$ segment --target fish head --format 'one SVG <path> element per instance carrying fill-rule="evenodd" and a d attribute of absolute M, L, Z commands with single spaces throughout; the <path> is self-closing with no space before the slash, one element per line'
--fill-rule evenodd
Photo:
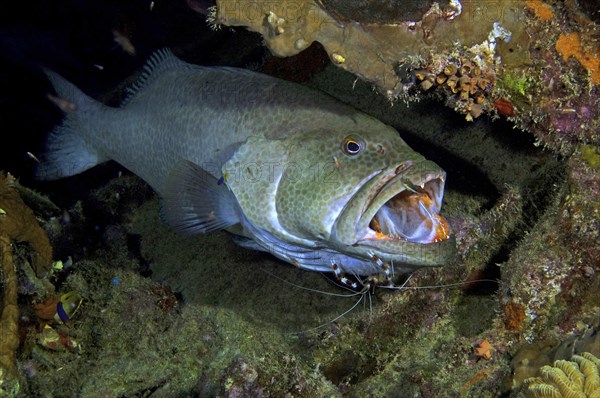
<path fill-rule="evenodd" d="M 277 164 L 271 176 L 271 185 L 266 189 L 255 185 L 251 194 L 245 196 L 240 204 L 243 209 L 249 207 L 247 202 L 260 203 L 248 214 L 252 222 L 273 234 L 280 240 L 305 247 L 322 248 L 367 261 L 377 258 L 387 262 L 406 265 L 408 269 L 425 266 L 439 266 L 449 262 L 454 255 L 455 247 L 453 236 L 445 219 L 439 215 L 442 203 L 446 173 L 438 166 L 411 149 L 392 128 L 375 131 L 317 131 L 291 135 L 275 143 L 262 144 L 278 149 L 268 151 L 273 157 L 265 156 L 264 146 L 260 156 Z"/>
<path fill-rule="evenodd" d="M 385 261 L 421 266 L 442 265 L 451 259 L 454 244 L 448 223 L 439 214 L 442 204 L 446 174 L 439 166 L 411 149 L 399 136 L 395 130 L 387 129 L 374 132 L 359 131 L 349 132 L 308 133 L 300 137 L 296 136 L 289 155 L 290 165 L 294 165 L 281 180 L 276 199 L 280 223 L 288 231 L 297 236 L 318 241 L 325 245 L 350 255 L 367 257 L 375 255 Z"/>

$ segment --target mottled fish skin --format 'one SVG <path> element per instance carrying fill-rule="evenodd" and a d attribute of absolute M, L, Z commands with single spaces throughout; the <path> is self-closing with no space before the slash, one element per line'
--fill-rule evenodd
<path fill-rule="evenodd" d="M 165 201 L 165 219 L 178 230 L 197 233 L 226 228 L 240 236 L 239 243 L 246 247 L 270 252 L 282 259 L 308 269 L 332 272 L 333 263 L 342 271 L 365 275 L 382 273 L 381 261 L 393 264 L 397 272 L 420 267 L 445 265 L 454 255 L 454 240 L 438 212 L 441 206 L 445 172 L 408 147 L 393 128 L 326 95 L 302 86 L 250 71 L 225 67 L 205 67 L 187 64 L 164 50 L 151 57 L 142 76 L 120 108 L 109 107 L 92 100 L 67 81 L 51 71 L 47 73 L 59 96 L 75 104 L 77 110 L 68 113 L 62 125 L 54 129 L 48 140 L 48 152 L 36 173 L 40 179 L 54 179 L 76 174 L 109 159 L 115 160 L 150 184 Z M 417 243 L 376 233 L 368 227 L 374 215 L 390 230 L 396 228 L 378 210 L 395 195 L 410 190 L 415 193 L 408 197 L 424 210 L 414 211 L 402 202 L 398 208 L 409 209 L 400 217 L 400 210 L 393 209 L 391 216 L 409 220 L 419 219 L 430 212 L 435 215 L 421 226 L 402 227 L 409 233 L 414 231 L 434 232 L 432 243 Z M 349 141 L 359 146 L 359 154 L 348 153 Z"/>

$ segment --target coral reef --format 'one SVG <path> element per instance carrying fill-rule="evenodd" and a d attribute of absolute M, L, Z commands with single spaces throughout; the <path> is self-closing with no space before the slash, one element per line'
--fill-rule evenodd
<path fill-rule="evenodd" d="M 445 91 L 441 95 L 446 98 L 450 106 L 467 115 L 466 120 L 471 121 L 482 114 L 486 106 L 491 110 L 491 102 L 486 100 L 490 95 L 495 85 L 495 73 L 491 72 L 486 64 L 476 57 L 471 61 L 465 58 L 453 60 L 449 59 L 440 62 L 428 61 L 429 69 L 420 69 L 414 72 L 416 77 L 420 82 L 419 86 L 425 91 L 439 87 Z"/>
<path fill-rule="evenodd" d="M 407 143 L 442 166 L 448 174 L 443 211 L 457 236 L 459 256 L 454 264 L 394 278 L 399 288 L 349 292 L 330 285 L 321 275 L 287 267 L 265 254 L 240 249 L 223 232 L 201 237 L 177 236 L 159 221 L 159 205 L 144 182 L 109 165 L 101 184 L 94 175 L 46 187 L 61 206 L 25 198 L 32 191 L 18 190 L 48 232 L 57 258 L 73 257 L 48 277 L 37 278 L 31 266 L 17 262 L 21 346 L 16 355 L 21 396 L 86 396 L 371 397 L 410 396 L 519 397 L 525 380 L 535 376 L 541 367 L 587 352 L 599 357 L 600 275 L 600 153 L 598 149 L 598 90 L 595 53 L 596 9 L 584 12 L 575 1 L 469 2 L 441 1 L 437 10 L 431 2 L 370 1 L 323 0 L 312 2 L 219 1 L 212 23 L 233 25 L 251 20 L 272 50 L 300 54 L 284 59 L 266 56 L 258 38 L 241 29 L 195 34 L 204 17 L 190 12 L 189 25 L 170 23 L 178 37 L 189 28 L 191 39 L 167 41 L 194 63 L 246 66 L 255 62 L 262 71 L 321 89 L 397 128 Z M 93 54 L 80 73 L 95 81 L 124 61 L 116 56 L 109 61 Z M 78 292 L 79 310 L 64 323 L 55 313 L 62 292 Z M 141 62 L 147 44 L 142 26 L 132 24 L 129 37 Z M 152 16 L 158 19 L 178 3 L 153 2 Z M 11 240 L 14 258 L 27 258 L 34 249 Z M 374 13 L 364 13 L 358 5 L 380 6 Z M 201 12 L 206 3 L 189 0 Z M 104 72 L 88 63 L 103 61 Z M 93 180 L 93 189 L 78 187 Z M 514 131 L 515 124 L 531 134 Z M 8 375 L 1 367 L 0 381 Z"/>
<path fill-rule="evenodd" d="M 346 23 L 353 22 L 372 24 L 398 23 L 403 21 L 418 20 L 431 8 L 433 1 L 429 0 L 417 2 L 405 2 L 401 0 L 365 0 L 355 1 L 333 0 L 320 0 L 320 4 L 338 20 Z M 443 9 L 450 7 L 449 1 L 444 0 L 438 2 L 440 8 Z"/>
<path fill-rule="evenodd" d="M 391 292 L 382 288 L 343 297 L 318 274 L 289 268 L 264 254 L 246 251 L 235 246 L 223 232 L 194 238 L 175 235 L 158 220 L 159 206 L 139 180 L 129 175 L 120 176 L 70 207 L 59 229 L 54 219 L 45 224 L 63 255 L 73 255 L 74 262 L 62 276 L 61 291 L 79 291 L 85 299 L 69 328 L 55 324 L 54 331 L 29 328 L 19 363 L 25 375 L 21 390 L 32 396 L 55 388 L 69 395 L 75 391 L 90 395 L 99 392 L 108 396 L 271 396 L 361 396 L 384 397 L 399 395 L 488 397 L 516 395 L 531 371 L 565 356 L 545 355 L 537 360 L 533 355 L 547 350 L 540 345 L 552 341 L 553 347 L 583 332 L 598 319 L 599 309 L 598 227 L 598 152 L 592 145 L 582 146 L 566 161 L 533 146 L 527 134 L 514 134 L 509 124 L 479 118 L 476 123 L 463 123 L 463 117 L 428 101 L 393 108 L 367 84 L 358 81 L 351 92 L 354 77 L 331 65 L 309 77 L 309 83 L 359 107 L 404 132 L 402 137 L 440 162 L 449 174 L 444 211 L 458 238 L 458 262 L 439 269 L 417 271 L 403 287 Z M 528 89 L 527 82 L 518 77 L 511 82 L 515 92 Z M 453 133 L 439 134 L 457 124 Z M 487 278 L 497 282 L 477 282 Z"/>
<path fill-rule="evenodd" d="M 597 52 L 598 48 L 592 47 L 584 48 L 582 44 L 582 38 L 580 33 L 576 32 L 562 33 L 558 38 L 555 46 L 557 51 L 566 63 L 570 57 L 574 57 L 584 68 L 589 74 L 591 84 L 596 85 L 600 83 L 600 56 Z"/>
<path fill-rule="evenodd" d="M 523 388 L 524 396 L 530 398 L 555 398 L 568 397 L 595 398 L 600 397 L 600 360 L 590 353 L 586 352 L 581 355 L 574 355 L 570 361 L 564 360 L 558 360 L 554 362 L 553 366 L 543 366 L 539 371 L 539 377 L 526 379 Z"/>
<path fill-rule="evenodd" d="M 598 89 L 600 78 L 600 52 L 597 39 L 600 29 L 581 9 L 575 0 L 549 4 L 542 1 L 472 2 L 424 2 L 415 7 L 394 8 L 394 3 L 319 1 L 246 2 L 218 0 L 216 8 L 208 18 L 215 25 L 243 26 L 262 35 L 268 48 L 277 56 L 290 56 L 302 51 L 315 41 L 321 43 L 334 64 L 375 85 L 391 101 L 415 102 L 432 95 L 471 120 L 485 113 L 507 117 L 518 127 L 532 133 L 540 144 L 562 154 L 571 154 L 578 143 L 599 145 L 600 111 Z M 362 12 L 366 3 L 370 9 Z"/>
<path fill-rule="evenodd" d="M 19 388 L 15 356 L 19 343 L 18 323 L 19 319 L 19 310 L 17 302 L 18 286 L 16 266 L 13 260 L 13 252 L 11 246 L 13 242 L 26 242 L 32 247 L 32 256 L 31 260 L 35 267 L 36 272 L 40 275 L 49 270 L 52 257 L 52 249 L 45 233 L 38 223 L 31 209 L 24 204 L 15 188 L 16 182 L 10 174 L 0 173 L 0 255 L 2 283 L 2 305 L 0 319 L 0 392 L 7 395 L 17 394 Z"/>
<path fill-rule="evenodd" d="M 311 1 L 255 2 L 250 3 L 220 0 L 209 21 L 218 25 L 245 26 L 262 34 L 268 47 L 276 56 L 290 56 L 302 51 L 316 41 L 323 45 L 334 64 L 355 74 L 379 87 L 391 101 L 402 100 L 406 101 L 417 100 L 421 97 L 417 87 L 426 92 L 436 85 L 444 89 L 434 90 L 438 96 L 446 99 L 449 106 L 466 115 L 467 121 L 477 118 L 485 111 L 495 111 L 493 91 L 497 74 L 501 71 L 500 54 L 505 54 L 516 63 L 523 63 L 526 56 L 524 47 L 517 45 L 506 45 L 512 36 L 518 41 L 524 33 L 524 25 L 519 22 L 524 18 L 524 5 L 520 0 L 482 6 L 472 2 L 424 2 L 410 6 L 397 7 L 392 3 L 370 3 L 368 13 L 364 9 L 364 2 Z"/>
<path fill-rule="evenodd" d="M 518 127 L 533 134 L 541 145 L 563 155 L 573 153 L 580 144 L 600 145 L 600 137 L 597 132 L 600 125 L 599 96 L 599 73 L 600 61 L 597 55 L 600 51 L 597 38 L 600 31 L 600 27 L 585 14 L 575 0 L 548 4 L 541 1 L 528 1 L 528 25 L 527 30 L 531 38 L 528 44 L 531 63 L 527 69 L 509 69 L 504 72 L 509 77 L 498 81 L 497 95 L 505 97 L 517 109 L 516 114 L 509 118 Z"/>
<path fill-rule="evenodd" d="M 483 45 L 482 51 L 493 54 L 496 43 L 491 43 L 489 39 L 495 40 L 503 35 L 494 35 L 494 22 L 499 23 L 518 37 L 522 31 L 522 1 L 513 1 L 479 7 L 474 2 L 467 2 L 463 5 L 457 1 L 443 3 L 429 2 L 427 8 L 412 9 L 404 7 L 395 10 L 399 15 L 388 16 L 385 23 L 378 23 L 383 19 L 367 20 L 361 16 L 351 15 L 361 6 L 332 1 L 319 3 L 314 1 L 246 2 L 218 0 L 216 14 L 212 16 L 212 23 L 233 26 L 245 26 L 262 34 L 268 47 L 276 56 L 290 56 L 302 51 L 315 41 L 322 44 L 334 63 L 375 84 L 391 97 L 397 97 L 402 90 L 402 76 L 397 73 L 397 67 L 410 57 L 417 59 L 430 53 L 440 53 L 454 48 L 457 41 L 467 48 L 474 46 Z M 520 48 L 513 48 L 512 52 L 520 52 Z M 349 5 L 354 9 L 346 10 Z"/>
<path fill-rule="evenodd" d="M 2 183 L 0 193 L 0 206 L 4 211 L 0 219 L 0 224 L 2 235 L 13 241 L 22 242 L 26 242 L 31 245 L 32 251 L 31 263 L 37 275 L 42 276 L 50 270 L 50 266 L 52 262 L 52 248 L 45 232 L 39 225 L 35 216 L 31 209 L 25 205 L 16 189 L 18 185 L 12 176 L 6 174 L 0 181 Z"/>
<path fill-rule="evenodd" d="M 564 249 L 587 262 L 579 266 L 570 261 L 553 266 L 552 280 L 541 278 L 547 256 L 567 239 L 575 233 L 581 239 L 595 239 L 594 207 L 596 151 L 586 148 L 566 163 L 535 149 L 521 152 L 503 141 L 507 128 L 481 120 L 467 125 L 461 134 L 449 134 L 442 140 L 437 133 L 457 115 L 431 112 L 431 104 L 421 103 L 409 110 L 397 106 L 391 114 L 385 101 L 364 84 L 357 84 L 354 94 L 362 99 L 355 104 L 369 108 L 379 103 L 382 118 L 401 129 L 415 111 L 428 121 L 420 135 L 430 144 L 435 141 L 446 150 L 486 171 L 486 178 L 452 172 L 444 207 L 459 237 L 459 259 L 456 265 L 416 273 L 400 291 L 377 290 L 338 298 L 291 285 L 339 295 L 320 275 L 287 267 L 268 256 L 237 248 L 224 233 L 198 237 L 178 237 L 160 222 L 155 199 L 137 207 L 147 195 L 142 183 L 133 176 L 120 176 L 68 211 L 71 224 L 53 232 L 53 242 L 66 242 L 62 234 L 73 235 L 72 248 L 84 246 L 67 273 L 60 290 L 83 292 L 85 300 L 70 328 L 55 326 L 53 330 L 30 330 L 19 361 L 25 375 L 21 391 L 32 396 L 55 388 L 68 395 L 76 391 L 84 395 L 130 396 L 152 394 L 158 396 L 350 396 L 388 397 L 402 392 L 427 397 L 450 395 L 494 397 L 520 387 L 501 383 L 511 377 L 511 357 L 528 340 L 552 338 L 559 342 L 597 318 L 598 271 L 594 261 L 598 249 L 587 240 Z M 334 89 L 351 85 L 352 77 L 330 67 L 311 82 Z M 500 287 L 475 281 L 491 275 L 501 275 Z M 464 174 L 473 169 L 461 163 L 457 166 Z M 534 369 L 557 358 L 543 359 Z M 438 286 L 459 283 L 459 288 Z M 342 97 L 346 91 L 330 93 Z"/>
<path fill-rule="evenodd" d="M 560 201 L 554 205 L 555 209 L 547 214 L 530 233 L 527 240 L 512 252 L 511 257 L 501 268 L 503 274 L 500 292 L 507 292 L 500 297 L 504 306 L 505 322 L 509 329 L 525 331 L 525 338 L 541 338 L 549 329 L 550 325 L 557 325 L 568 330 L 578 320 L 570 318 L 573 314 L 597 311 L 600 301 L 600 281 L 597 274 L 600 269 L 600 255 L 597 241 L 600 231 L 600 211 L 597 198 L 600 193 L 600 179 L 597 171 L 579 154 L 574 156 L 569 160 L 568 183 L 566 189 L 560 196 Z"/>
<path fill-rule="evenodd" d="M 18 392 L 19 388 L 16 371 L 16 360 L 15 356 L 19 343 L 18 324 L 19 310 L 17 304 L 17 278 L 12 259 L 12 254 L 10 248 L 10 241 L 4 236 L 0 234 L 0 260 L 2 264 L 2 271 L 0 275 L 3 281 L 0 323 L 0 395 L 11 395 Z"/>

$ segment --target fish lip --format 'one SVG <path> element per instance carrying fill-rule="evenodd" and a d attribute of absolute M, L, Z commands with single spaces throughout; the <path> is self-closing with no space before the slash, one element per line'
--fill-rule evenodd
<path fill-rule="evenodd" d="M 366 245 L 376 249 L 379 245 L 385 252 L 389 252 L 393 243 L 397 242 L 398 251 L 406 250 L 406 245 L 430 245 L 449 239 L 451 234 L 449 228 L 443 239 L 437 239 L 430 242 L 422 242 L 414 241 L 400 237 L 379 234 L 369 226 L 380 209 L 393 198 L 406 191 L 409 184 L 427 193 L 432 201 L 430 210 L 447 225 L 444 219 L 439 216 L 443 198 L 446 173 L 431 161 L 422 162 L 406 162 L 385 172 L 383 185 L 379 184 L 370 195 L 372 199 L 365 208 L 356 227 L 357 245 Z"/>

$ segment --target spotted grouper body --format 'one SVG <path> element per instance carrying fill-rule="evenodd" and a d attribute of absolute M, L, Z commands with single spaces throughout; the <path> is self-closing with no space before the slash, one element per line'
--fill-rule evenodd
<path fill-rule="evenodd" d="M 76 174 L 107 160 L 115 160 L 149 183 L 163 199 L 163 216 L 174 229 L 188 233 L 204 233 L 224 228 L 233 233 L 237 242 L 245 247 L 269 252 L 283 260 L 306 269 L 360 275 L 389 274 L 426 266 L 445 265 L 454 255 L 454 240 L 445 220 L 439 216 L 446 174 L 435 164 L 409 148 L 394 129 L 330 97 L 300 85 L 242 69 L 191 65 L 179 60 L 167 51 L 160 51 L 150 59 L 138 83 L 132 87 L 128 97 L 119 108 L 105 106 L 84 95 L 80 90 L 53 72 L 46 72 L 60 97 L 74 105 L 61 125 L 54 129 L 48 140 L 48 151 L 36 173 L 41 179 L 54 179 Z"/>

